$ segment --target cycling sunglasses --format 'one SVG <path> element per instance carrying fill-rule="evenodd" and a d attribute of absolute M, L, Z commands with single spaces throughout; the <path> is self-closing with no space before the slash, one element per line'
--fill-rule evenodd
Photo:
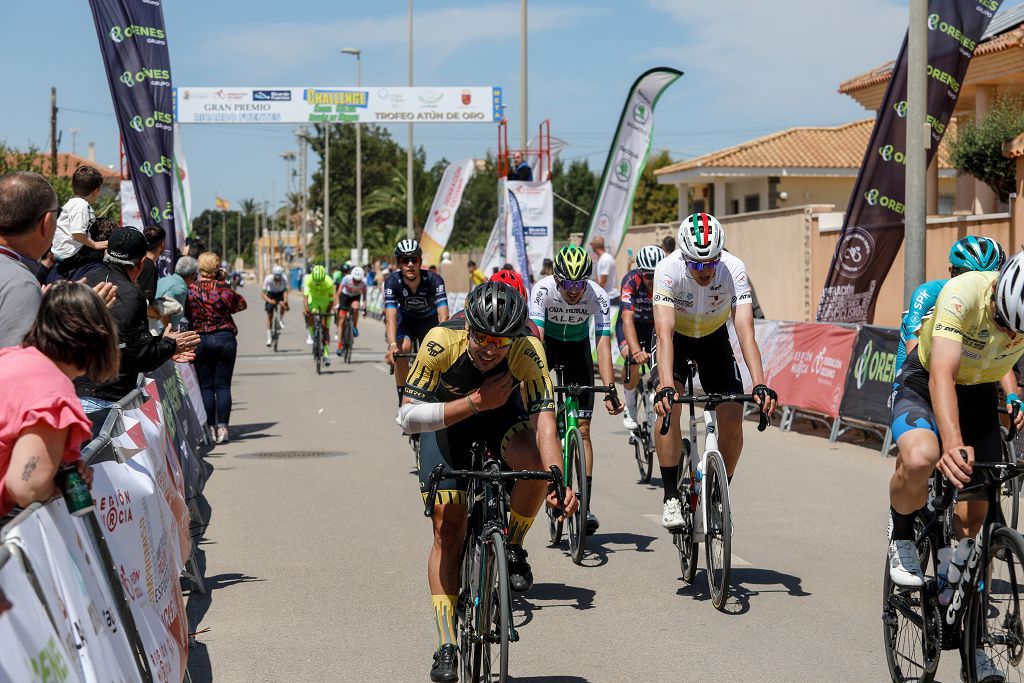
<path fill-rule="evenodd" d="M 504 348 L 511 345 L 514 340 L 512 337 L 506 337 L 490 335 L 485 333 L 470 330 L 469 334 L 477 345 L 484 347 Z"/>
<path fill-rule="evenodd" d="M 558 285 L 562 290 L 571 291 L 583 290 L 587 285 L 588 280 L 585 279 L 577 280 L 562 279 L 558 281 Z"/>
<path fill-rule="evenodd" d="M 709 261 L 701 262 L 686 260 L 685 263 L 688 268 L 698 272 L 706 270 L 713 270 L 720 264 L 720 258 Z"/>
<path fill-rule="evenodd" d="M 418 263 L 421 261 L 420 257 L 403 257 L 399 259 L 399 264 L 404 265 Z"/>

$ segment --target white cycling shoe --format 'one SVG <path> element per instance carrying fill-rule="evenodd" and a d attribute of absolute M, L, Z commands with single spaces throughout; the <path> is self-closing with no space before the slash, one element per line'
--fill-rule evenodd
<path fill-rule="evenodd" d="M 678 530 L 684 526 L 684 522 L 681 510 L 681 501 L 677 498 L 671 498 L 663 504 L 663 511 L 662 524 L 664 528 L 671 530 Z"/>
<path fill-rule="evenodd" d="M 917 547 L 913 541 L 905 540 L 892 540 L 890 544 L 888 553 L 890 578 L 896 585 L 907 588 L 916 588 L 924 585 L 924 577 L 920 565 Z"/>
<path fill-rule="evenodd" d="M 985 652 L 984 649 L 979 648 L 975 650 L 975 656 L 976 680 L 980 683 L 1003 683 L 1005 676 L 1004 672 L 995 665 Z M 962 669 L 960 679 L 962 681 L 966 681 L 963 670 Z"/>
<path fill-rule="evenodd" d="M 636 430 L 638 428 L 638 424 L 633 419 L 629 417 L 629 415 L 624 413 L 623 418 L 623 424 L 624 428 L 630 431 Z"/>

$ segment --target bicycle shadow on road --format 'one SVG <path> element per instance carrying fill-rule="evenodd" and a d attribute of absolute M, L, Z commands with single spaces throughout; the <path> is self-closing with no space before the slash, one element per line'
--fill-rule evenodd
<path fill-rule="evenodd" d="M 600 567 L 608 563 L 610 554 L 625 552 L 638 552 L 642 553 L 653 552 L 650 546 L 657 538 L 653 536 L 623 532 L 615 532 L 606 534 L 598 533 L 587 538 L 587 553 L 580 566 L 589 567 Z M 615 548 L 610 546 L 628 546 L 621 548 Z M 565 551 L 568 555 L 567 546 Z"/>
<path fill-rule="evenodd" d="M 593 603 L 596 592 L 592 589 L 558 583 L 535 583 L 531 589 L 524 595 L 514 594 L 512 603 L 513 623 L 516 628 L 520 628 L 530 623 L 533 619 L 534 612 L 549 608 L 563 608 L 567 607 L 577 610 L 587 610 L 593 608 Z M 537 604 L 548 602 L 552 604 Z"/>
<path fill-rule="evenodd" d="M 729 594 L 723 614 L 737 616 L 745 614 L 750 611 L 751 597 L 769 593 L 784 593 L 796 597 L 806 597 L 812 595 L 802 588 L 801 578 L 773 570 L 749 567 L 732 568 Z M 706 569 L 700 569 L 692 584 L 684 585 L 677 590 L 677 595 L 690 597 L 699 601 L 709 601 L 711 596 L 708 592 Z M 750 586 L 780 586 L 780 588 L 764 588 L 756 590 Z"/>

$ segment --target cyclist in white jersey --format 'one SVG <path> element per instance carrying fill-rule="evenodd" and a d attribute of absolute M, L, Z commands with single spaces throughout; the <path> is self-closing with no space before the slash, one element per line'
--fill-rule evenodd
<path fill-rule="evenodd" d="M 730 342 L 726 323 L 732 318 L 744 360 L 755 386 L 752 392 L 760 405 L 767 402 L 769 416 L 774 409 L 776 394 L 765 385 L 760 352 L 754 336 L 752 298 L 745 266 L 740 259 L 724 251 L 724 232 L 718 221 L 708 214 L 698 213 L 690 216 L 680 224 L 677 250 L 659 262 L 655 270 L 653 303 L 656 341 L 652 359 L 661 388 L 656 396 L 655 409 L 659 415 L 672 414 L 669 434 L 662 436 L 659 428 L 655 433 L 655 443 L 664 485 L 663 526 L 669 529 L 680 528 L 683 522 L 677 484 L 682 448 L 679 420 L 680 405 L 670 405 L 668 399 L 683 390 L 688 360 L 696 362 L 701 387 L 705 393 L 743 393 L 743 385 Z M 742 450 L 742 405 L 725 402 L 717 407 L 720 449 L 731 481 Z"/>
<path fill-rule="evenodd" d="M 349 274 L 344 276 L 338 286 L 337 295 L 337 323 L 338 327 L 337 334 L 339 340 L 337 350 L 339 357 L 343 352 L 343 344 L 342 329 L 345 317 L 351 312 L 354 338 L 359 336 L 358 325 L 360 307 L 362 297 L 366 290 L 365 275 L 363 268 L 357 266 L 352 268 Z"/>
<path fill-rule="evenodd" d="M 284 275 L 285 271 L 282 266 L 276 265 L 272 267 L 272 273 L 264 279 L 261 296 L 265 303 L 265 309 L 267 316 L 267 331 L 266 346 L 271 346 L 273 313 L 276 308 L 280 307 L 280 316 L 282 320 L 282 329 L 284 315 L 288 308 L 287 296 L 289 287 Z"/>
<path fill-rule="evenodd" d="M 595 282 L 589 279 L 593 266 L 590 255 L 577 245 L 568 245 L 560 249 L 554 260 L 554 274 L 537 282 L 531 291 L 529 311 L 530 317 L 538 327 L 540 339 L 544 344 L 549 368 L 558 365 L 564 366 L 562 381 L 567 384 L 594 385 L 593 355 L 591 350 L 589 320 L 594 317 L 599 372 L 602 385 L 614 386 L 614 378 L 611 351 L 610 305 L 605 291 Z M 593 393 L 580 396 L 579 409 L 579 429 L 584 442 L 588 485 L 592 485 L 593 467 L 593 450 L 590 438 L 590 429 L 594 400 Z M 588 533 L 593 533 L 600 526 L 597 519 L 589 509 L 587 515 Z M 613 416 L 622 410 L 622 406 L 606 398 L 604 407 Z"/>

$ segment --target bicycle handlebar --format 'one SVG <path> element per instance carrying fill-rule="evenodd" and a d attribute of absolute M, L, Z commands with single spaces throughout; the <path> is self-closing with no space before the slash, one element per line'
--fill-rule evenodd
<path fill-rule="evenodd" d="M 1012 441 L 1016 438 L 1017 432 L 1015 421 L 1017 415 L 1020 411 L 1018 407 L 1014 404 L 1012 410 L 1008 410 L 1001 406 L 997 406 L 997 412 L 1001 414 L 1005 414 L 1010 416 L 1010 424 L 1007 435 L 1004 437 L 1004 441 L 1008 443 Z"/>
<path fill-rule="evenodd" d="M 710 409 L 714 409 L 718 404 L 731 402 L 742 403 L 754 401 L 755 397 L 751 394 L 709 394 L 702 396 L 680 396 L 670 399 L 671 404 L 703 404 Z M 764 432 L 770 422 L 767 415 L 763 410 L 759 410 L 759 417 L 758 432 Z M 664 436 L 668 433 L 671 414 L 669 413 L 663 417 L 660 434 Z"/>
<path fill-rule="evenodd" d="M 936 470 L 939 480 L 938 491 L 929 498 L 928 505 L 933 511 L 943 511 L 953 502 L 955 494 L 992 487 L 1012 479 L 1024 476 L 1024 461 L 1013 463 L 983 463 L 975 462 L 973 468 L 979 470 L 983 476 L 981 482 L 964 487 L 959 490 L 940 473 Z M 967 461 L 967 452 L 960 448 L 961 456 Z"/>
<path fill-rule="evenodd" d="M 409 358 L 411 359 L 417 356 L 417 352 L 399 352 L 392 355 L 393 360 L 400 358 Z M 392 363 L 389 367 L 389 374 L 394 376 L 395 369 L 395 365 Z"/>
<path fill-rule="evenodd" d="M 627 357 L 622 360 L 624 360 L 624 383 L 628 383 L 630 379 L 630 368 L 633 366 L 647 365 L 649 361 L 640 363 L 633 361 Z"/>
<path fill-rule="evenodd" d="M 591 386 L 585 385 L 571 384 L 569 385 L 557 385 L 553 387 L 553 392 L 561 394 L 567 394 L 573 396 L 579 396 L 586 393 L 606 393 L 606 400 L 611 400 L 616 410 L 621 406 L 615 385 L 597 385 Z"/>
<path fill-rule="evenodd" d="M 557 466 L 552 465 L 547 472 L 541 471 L 501 471 L 496 460 L 491 459 L 484 463 L 484 470 L 477 471 L 471 470 L 453 470 L 443 463 L 436 465 L 429 476 L 428 483 L 428 493 L 425 501 L 424 516 L 429 518 L 433 516 L 438 488 L 441 480 L 447 478 L 464 478 L 491 481 L 538 480 L 548 480 L 554 485 L 558 500 L 560 513 L 565 516 L 564 502 L 565 498 L 565 488 L 561 471 Z"/>

